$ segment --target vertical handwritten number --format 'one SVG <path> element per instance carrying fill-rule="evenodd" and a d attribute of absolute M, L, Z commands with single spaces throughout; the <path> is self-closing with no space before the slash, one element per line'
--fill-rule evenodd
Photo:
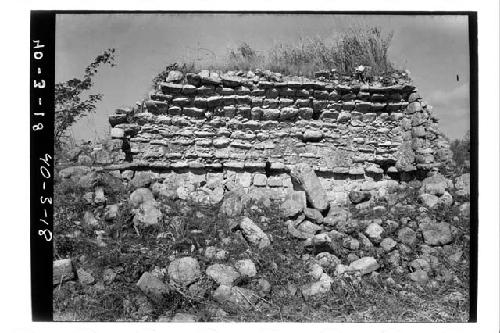
<path fill-rule="evenodd" d="M 43 178 L 47 179 L 51 178 L 51 173 L 48 168 L 50 165 L 50 160 L 52 160 L 52 155 L 46 154 L 42 157 L 38 159 L 44 164 L 40 166 L 40 173 Z M 48 229 L 38 229 L 38 235 L 44 237 L 45 241 L 50 242 L 53 237 L 52 231 Z M 33 88 L 43 89 L 46 88 L 46 84 L 45 80 L 39 79 L 41 80 L 33 80 Z M 40 196 L 40 202 L 42 205 L 47 204 L 52 205 L 53 201 L 51 197 Z M 32 40 L 33 44 L 33 49 L 42 49 L 46 46 L 42 44 L 41 45 L 40 40 Z M 44 54 L 42 51 L 33 51 L 33 57 L 35 60 L 39 60 L 43 58 Z M 32 131 L 41 131 L 44 127 L 43 123 L 37 123 L 32 126 Z M 40 218 L 40 221 L 49 226 L 49 223 L 45 220 Z M 42 105 L 42 99 L 38 97 L 38 105 Z M 38 67 L 37 73 L 41 75 L 41 69 L 42 68 Z M 34 115 L 40 116 L 38 115 L 44 116 L 44 113 L 38 113 Z M 47 209 L 44 209 L 45 217 L 47 217 Z M 45 180 L 42 185 L 45 189 Z"/>
<path fill-rule="evenodd" d="M 52 203 L 52 198 L 46 197 L 41 196 L 40 198 L 40 202 L 43 204 L 47 203 L 51 205 Z"/>
<path fill-rule="evenodd" d="M 43 58 L 43 52 L 38 51 L 33 53 L 35 59 L 38 60 L 39 60 Z"/>
<path fill-rule="evenodd" d="M 52 158 L 53 157 L 49 154 L 45 154 L 44 157 L 42 157 L 39 159 L 47 165 L 45 166 L 50 166 L 49 159 L 51 160 Z"/>
<path fill-rule="evenodd" d="M 43 129 L 43 124 L 41 123 L 39 123 L 32 126 L 33 131 L 38 131 L 42 129 Z"/>
<path fill-rule="evenodd" d="M 45 88 L 45 80 L 40 80 L 40 82 L 38 82 L 35 80 L 33 80 L 34 88 Z"/>
<path fill-rule="evenodd" d="M 41 174 L 44 178 L 49 179 L 51 176 L 50 172 L 45 166 L 41 166 L 40 169 Z"/>
<path fill-rule="evenodd" d="M 36 44 L 32 47 L 36 49 L 39 48 L 43 48 L 46 46 L 41 44 L 40 45 L 40 40 L 33 40 L 33 43 Z"/>
<path fill-rule="evenodd" d="M 43 235 L 44 236 L 46 241 L 51 241 L 52 239 L 52 232 L 50 230 L 46 229 L 43 230 L 39 229 L 38 231 L 38 235 L 41 236 Z"/>

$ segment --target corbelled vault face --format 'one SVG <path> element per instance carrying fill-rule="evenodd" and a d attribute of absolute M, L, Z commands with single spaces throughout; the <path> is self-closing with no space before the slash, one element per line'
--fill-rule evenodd
<path fill-rule="evenodd" d="M 294 187 L 289 176 L 292 167 L 301 163 L 309 165 L 316 173 L 331 200 L 344 200 L 346 192 L 354 187 L 374 187 L 435 169 L 450 158 L 447 144 L 438 128 L 437 118 L 422 100 L 406 72 L 399 71 L 383 77 L 365 77 L 341 75 L 333 71 L 320 71 L 314 80 L 298 77 L 286 77 L 269 71 L 216 73 L 205 70 L 197 74 L 192 73 L 184 74 L 174 71 L 144 100 L 131 109 L 119 109 L 110 118 L 113 154 L 106 161 L 106 169 L 151 171 L 162 174 L 182 174 L 204 184 L 210 183 L 211 179 L 235 179 L 246 189 L 258 188 L 271 190 L 279 197 Z"/>

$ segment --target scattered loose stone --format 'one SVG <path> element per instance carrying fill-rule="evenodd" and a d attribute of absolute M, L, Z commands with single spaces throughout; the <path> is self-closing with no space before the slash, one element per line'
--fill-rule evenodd
<path fill-rule="evenodd" d="M 306 220 L 297 225 L 297 229 L 303 233 L 314 234 L 319 231 L 322 230 L 322 227 L 314 223 L 307 220 Z"/>
<path fill-rule="evenodd" d="M 360 259 L 359 256 L 358 256 L 354 253 L 349 253 L 347 257 L 347 262 L 350 263 L 351 263 Z"/>
<path fill-rule="evenodd" d="M 373 211 L 374 215 L 379 217 L 384 215 L 386 212 L 387 211 L 385 207 L 383 206 L 375 206 L 377 207 L 373 207 Z"/>
<path fill-rule="evenodd" d="M 390 252 L 397 244 L 398 243 L 391 238 L 385 238 L 381 241 L 380 246 L 385 250 L 383 251 Z"/>
<path fill-rule="evenodd" d="M 327 216 L 324 218 L 323 223 L 330 226 L 334 226 L 338 224 L 339 223 L 346 222 L 348 218 L 348 212 L 346 209 L 339 207 L 335 206 L 331 206 Z"/>
<path fill-rule="evenodd" d="M 217 248 L 213 246 L 210 246 L 205 249 L 205 253 L 204 254 L 207 259 L 223 260 L 227 259 L 228 254 L 225 250 Z"/>
<path fill-rule="evenodd" d="M 429 208 L 434 208 L 438 205 L 439 201 L 439 199 L 436 195 L 424 193 L 419 196 L 419 198 L 424 205 Z"/>
<path fill-rule="evenodd" d="M 130 182 L 130 185 L 134 188 L 145 188 L 149 186 L 151 184 L 155 177 L 153 173 L 151 172 L 145 172 L 137 171 L 134 176 Z"/>
<path fill-rule="evenodd" d="M 235 266 L 239 273 L 240 273 L 242 277 L 248 277 L 250 278 L 255 277 L 256 273 L 257 275 L 257 270 L 255 265 L 252 260 L 248 259 L 241 259 L 243 260 L 238 260 L 235 264 Z"/>
<path fill-rule="evenodd" d="M 268 294 L 271 290 L 271 285 L 268 280 L 264 279 L 265 278 L 261 278 L 257 280 L 257 284 L 259 292 L 263 294 Z"/>
<path fill-rule="evenodd" d="M 411 246 L 413 246 L 416 242 L 417 238 L 416 237 L 416 232 L 410 228 L 408 227 L 404 227 L 398 231 L 398 237 L 399 241 L 406 245 Z"/>
<path fill-rule="evenodd" d="M 422 270 L 427 272 L 431 269 L 430 265 L 428 261 L 422 258 L 417 258 L 410 263 L 410 266 L 415 270 Z"/>
<path fill-rule="evenodd" d="M 98 220 L 97 220 L 92 212 L 88 211 L 87 210 L 84 214 L 83 219 L 83 225 L 93 227 L 98 226 L 99 224 Z"/>
<path fill-rule="evenodd" d="M 331 288 L 332 280 L 326 273 L 323 273 L 318 281 L 313 282 L 308 284 L 301 287 L 301 292 L 304 297 L 310 297 L 329 292 Z"/>
<path fill-rule="evenodd" d="M 251 244 L 259 247 L 260 248 L 264 248 L 270 245 L 270 240 L 268 236 L 263 232 L 261 228 L 254 223 L 251 219 L 247 217 L 243 217 L 239 225 L 246 240 Z"/>
<path fill-rule="evenodd" d="M 241 276 L 233 267 L 221 264 L 215 264 L 210 266 L 206 270 L 206 274 L 210 277 L 220 285 L 224 285 L 231 286 L 235 280 L 236 280 Z"/>
<path fill-rule="evenodd" d="M 172 319 L 171 318 L 171 322 L 197 322 L 197 317 L 194 315 L 187 313 L 176 313 Z"/>
<path fill-rule="evenodd" d="M 201 275 L 200 267 L 198 261 L 191 257 L 183 257 L 185 258 L 176 259 L 169 264 L 168 270 L 168 274 L 171 280 L 175 283 L 184 286 L 188 285 L 192 283 L 198 279 Z"/>
<path fill-rule="evenodd" d="M 307 219 L 314 223 L 319 224 L 323 223 L 323 219 L 324 219 L 320 211 L 316 209 L 310 208 L 304 208 L 304 214 Z"/>
<path fill-rule="evenodd" d="M 113 282 L 115 279 L 117 275 L 117 274 L 114 270 L 110 268 L 106 268 L 103 273 L 103 278 L 104 282 L 108 284 Z"/>
<path fill-rule="evenodd" d="M 344 247 L 351 250 L 358 250 L 360 246 L 360 242 L 357 239 L 349 237 L 343 240 L 343 247 Z"/>
<path fill-rule="evenodd" d="M 336 265 L 340 264 L 340 260 L 334 255 L 328 252 L 321 252 L 316 255 L 315 259 L 317 260 L 318 264 L 325 268 L 331 267 L 332 268 L 336 267 Z"/>
<path fill-rule="evenodd" d="M 299 230 L 295 227 L 297 223 L 295 221 L 289 220 L 284 224 L 286 224 L 289 235 L 290 234 L 295 238 L 302 240 L 313 238 L 314 234 L 310 233 L 305 233 Z"/>
<path fill-rule="evenodd" d="M 93 284 L 95 281 L 95 279 L 90 272 L 87 271 L 82 268 L 79 268 L 77 271 L 78 279 L 81 284 L 88 285 Z"/>
<path fill-rule="evenodd" d="M 308 274 L 314 279 L 317 280 L 319 280 L 323 273 L 324 273 L 323 268 L 318 264 L 314 263 L 310 265 Z"/>
<path fill-rule="evenodd" d="M 285 216 L 293 218 L 302 212 L 306 206 L 306 199 L 305 192 L 301 191 L 295 191 L 288 194 L 287 198 L 281 205 L 281 209 Z"/>
<path fill-rule="evenodd" d="M 104 215 L 104 219 L 107 221 L 112 221 L 117 217 L 119 209 L 119 205 L 118 204 L 114 204 L 112 205 L 107 205 L 105 211 Z"/>
<path fill-rule="evenodd" d="M 156 300 L 160 300 L 166 295 L 170 292 L 170 288 L 154 275 L 148 272 L 144 272 L 141 277 L 137 283 L 137 285 L 141 291 L 145 293 L 148 296 Z"/>
<path fill-rule="evenodd" d="M 60 260 L 55 260 L 53 263 L 53 283 L 54 285 L 59 284 L 65 281 L 71 280 L 73 279 L 75 275 L 74 275 L 72 263 L 71 259 L 58 259 Z"/>
<path fill-rule="evenodd" d="M 383 227 L 376 223 L 372 223 L 366 228 L 365 233 L 372 241 L 378 241 L 381 239 L 381 235 L 384 231 Z"/>
<path fill-rule="evenodd" d="M 453 238 L 451 229 L 449 224 L 445 222 L 439 223 L 429 223 L 421 224 L 420 228 L 426 244 L 435 246 L 442 245 L 450 244 Z"/>
<path fill-rule="evenodd" d="M 106 198 L 103 187 L 102 189 L 100 186 L 95 188 L 94 197 L 94 201 L 96 204 L 100 204 L 105 203 L 107 199 Z"/>
<path fill-rule="evenodd" d="M 343 274 L 348 271 L 348 266 L 342 264 L 338 264 L 335 269 L 335 275 L 338 276 L 339 276 Z"/>
<path fill-rule="evenodd" d="M 229 217 L 236 217 L 241 215 L 242 213 L 244 201 L 243 195 L 238 191 L 234 190 L 229 192 L 224 195 L 223 202 L 221 206 L 221 213 Z"/>
<path fill-rule="evenodd" d="M 376 260 L 372 257 L 364 257 L 362 258 L 357 260 L 353 262 L 348 266 L 348 270 L 351 271 L 356 271 L 361 273 L 362 275 L 371 273 L 379 268 L 379 265 Z"/>
<path fill-rule="evenodd" d="M 326 193 L 321 184 L 318 178 L 315 173 L 310 166 L 304 163 L 301 163 L 294 166 L 291 171 L 291 175 L 292 179 L 296 182 L 303 188 L 306 193 L 307 200 L 311 205 L 312 207 L 321 211 L 325 211 L 328 207 L 328 202 Z"/>
<path fill-rule="evenodd" d="M 232 287 L 225 285 L 221 285 L 213 292 L 213 298 L 218 302 L 224 305 L 231 307 L 235 307 L 242 310 L 249 310 L 253 309 L 259 298 L 256 293 L 248 289 L 234 286 Z"/>
<path fill-rule="evenodd" d="M 410 279 L 418 283 L 422 283 L 422 284 L 427 282 L 429 278 L 427 272 L 423 270 L 417 270 L 414 272 L 409 274 Z"/>
<path fill-rule="evenodd" d="M 134 191 L 130 196 L 129 201 L 133 207 L 137 208 L 142 204 L 148 202 L 154 201 L 154 198 L 152 192 L 147 188 L 139 188 Z"/>
<path fill-rule="evenodd" d="M 349 194 L 349 198 L 352 203 L 354 204 L 358 204 L 370 200 L 371 196 L 370 192 L 362 191 L 351 191 Z"/>

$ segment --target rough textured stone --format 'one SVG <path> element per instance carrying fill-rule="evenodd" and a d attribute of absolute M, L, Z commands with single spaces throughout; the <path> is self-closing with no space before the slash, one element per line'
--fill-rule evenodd
<path fill-rule="evenodd" d="M 421 225 L 420 228 L 422 232 L 423 237 L 426 244 L 435 246 L 440 245 L 445 245 L 450 243 L 453 239 L 451 229 L 449 224 L 445 222 L 439 223 L 426 223 Z"/>
<path fill-rule="evenodd" d="M 366 228 L 365 233 L 372 241 L 374 240 L 378 241 L 381 239 L 381 235 L 384 231 L 383 227 L 376 223 L 372 223 Z"/>
<path fill-rule="evenodd" d="M 291 173 L 292 179 L 298 183 L 302 187 L 306 193 L 306 197 L 308 202 L 313 208 L 323 211 L 328 208 L 328 202 L 326 193 L 321 184 L 318 178 L 309 165 L 301 163 L 297 165 L 292 168 Z"/>
<path fill-rule="evenodd" d="M 333 280 L 325 273 L 322 273 L 320 279 L 311 283 L 308 284 L 301 287 L 301 292 L 304 297 L 310 297 L 326 293 L 330 291 Z"/>
<path fill-rule="evenodd" d="M 349 198 L 352 203 L 354 204 L 358 204 L 370 200 L 371 196 L 370 192 L 362 191 L 351 191 L 349 194 Z"/>
<path fill-rule="evenodd" d="M 312 222 L 319 224 L 323 223 L 324 218 L 323 217 L 320 211 L 315 209 L 309 208 L 304 208 L 304 213 L 306 218 Z"/>
<path fill-rule="evenodd" d="M 429 278 L 427 272 L 422 270 L 417 270 L 414 272 L 409 274 L 410 279 L 418 283 L 422 283 L 423 284 L 427 282 Z"/>
<path fill-rule="evenodd" d="M 357 260 L 353 262 L 348 266 L 348 270 L 351 271 L 356 271 L 361 273 L 362 275 L 370 273 L 378 269 L 379 265 L 376 260 L 372 257 L 364 257 L 362 258 Z"/>
<path fill-rule="evenodd" d="M 348 217 L 348 212 L 345 208 L 335 206 L 331 206 L 329 211 L 327 215 L 323 220 L 323 223 L 330 226 L 334 226 L 340 223 L 344 223 L 347 221 Z"/>
<path fill-rule="evenodd" d="M 68 280 L 72 280 L 75 276 L 73 269 L 72 263 L 71 259 L 58 259 L 60 260 L 55 260 L 53 263 L 53 284 L 56 285 Z"/>
<path fill-rule="evenodd" d="M 260 248 L 264 248 L 270 245 L 270 240 L 268 236 L 263 232 L 261 228 L 254 223 L 251 219 L 247 217 L 243 217 L 239 225 L 246 240 L 251 244 Z"/>
<path fill-rule="evenodd" d="M 420 195 L 419 198 L 423 205 L 424 205 L 429 208 L 435 208 L 438 206 L 439 202 L 439 199 L 436 195 L 424 193 Z"/>
<path fill-rule="evenodd" d="M 222 213 L 230 217 L 235 217 L 241 215 L 243 208 L 244 201 L 243 196 L 240 191 L 230 191 L 224 195 L 223 202 L 220 209 Z"/>
<path fill-rule="evenodd" d="M 141 277 L 137 283 L 138 288 L 148 296 L 158 300 L 162 299 L 166 295 L 170 292 L 170 288 L 154 275 L 148 272 L 144 272 Z"/>
<path fill-rule="evenodd" d="M 79 282 L 84 285 L 89 285 L 94 283 L 95 281 L 95 279 L 91 273 L 91 272 L 88 271 L 82 268 L 80 268 L 77 270 L 77 274 Z"/>
<path fill-rule="evenodd" d="M 99 225 L 99 221 L 95 218 L 94 214 L 90 211 L 86 211 L 84 214 L 83 219 L 83 225 L 91 227 L 95 227 Z"/>
<path fill-rule="evenodd" d="M 280 208 L 285 216 L 290 217 L 295 217 L 303 211 L 306 206 L 306 197 L 305 192 L 301 191 L 293 191 L 287 195 L 286 200 L 282 203 Z"/>
<path fill-rule="evenodd" d="M 232 287 L 225 285 L 221 285 L 213 292 L 213 297 L 217 302 L 230 307 L 231 308 L 235 307 L 240 310 L 251 310 L 255 305 L 259 299 L 256 293 L 248 289 L 234 286 Z"/>
<path fill-rule="evenodd" d="M 153 173 L 149 172 L 136 172 L 133 178 L 130 182 L 130 185 L 135 188 L 142 188 L 147 187 L 151 184 L 155 177 Z"/>
<path fill-rule="evenodd" d="M 173 316 L 175 317 L 172 317 L 171 322 L 197 322 L 197 317 L 194 315 L 186 313 L 177 313 Z"/>
<path fill-rule="evenodd" d="M 201 275 L 200 267 L 198 261 L 191 257 L 183 257 L 185 258 L 176 259 L 169 264 L 168 269 L 168 274 L 172 282 L 184 286 L 188 285 L 192 283 L 198 279 Z"/>
<path fill-rule="evenodd" d="M 148 202 L 154 201 L 153 193 L 149 189 L 145 188 L 140 188 L 131 193 L 131 194 L 129 198 L 129 201 L 132 206 L 136 208 L 140 206 L 142 204 Z"/>
<path fill-rule="evenodd" d="M 206 270 L 206 274 L 216 282 L 220 285 L 224 285 L 231 286 L 235 280 L 236 280 L 241 276 L 236 269 L 230 266 L 225 265 L 221 264 L 215 264 L 210 266 Z"/>
<path fill-rule="evenodd" d="M 306 220 L 297 225 L 297 230 L 298 230 L 304 233 L 313 234 L 323 229 L 320 226 L 314 223 L 307 220 Z"/>
<path fill-rule="evenodd" d="M 381 248 L 382 248 L 387 252 L 391 251 L 397 244 L 398 243 L 391 238 L 384 238 L 380 243 Z"/>
<path fill-rule="evenodd" d="M 210 246 L 206 248 L 204 254 L 207 259 L 224 260 L 227 258 L 228 254 L 224 249 L 220 249 L 213 246 Z"/>
<path fill-rule="evenodd" d="M 256 276 L 257 272 L 256 266 L 255 265 L 252 260 L 248 259 L 241 259 L 243 260 L 238 260 L 235 264 L 235 266 L 238 271 L 241 275 L 243 277 L 247 277 L 251 278 Z"/>

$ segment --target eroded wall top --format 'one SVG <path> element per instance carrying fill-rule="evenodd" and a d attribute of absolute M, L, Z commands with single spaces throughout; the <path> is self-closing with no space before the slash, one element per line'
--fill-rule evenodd
<path fill-rule="evenodd" d="M 342 75 L 332 71 L 319 71 L 314 79 L 287 77 L 268 71 L 213 72 L 205 70 L 197 73 L 170 72 L 166 80 L 149 93 L 149 97 L 132 108 L 118 109 L 109 119 L 115 154 L 102 156 L 102 164 L 112 163 L 131 168 L 136 167 L 166 170 L 194 170 L 210 172 L 229 170 L 287 172 L 292 165 L 302 162 L 309 163 L 317 172 L 354 176 L 373 176 L 417 170 L 431 170 L 450 158 L 446 142 L 439 130 L 437 120 L 430 107 L 423 102 L 406 72 L 398 71 L 382 77 L 369 77 L 365 74 Z"/>

